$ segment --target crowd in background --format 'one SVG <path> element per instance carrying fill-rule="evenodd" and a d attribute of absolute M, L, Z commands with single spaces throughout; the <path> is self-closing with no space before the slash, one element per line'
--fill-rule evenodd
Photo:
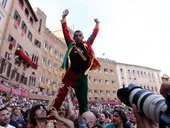
<path fill-rule="evenodd" d="M 4 125 L 6 123 L 2 123 L 6 120 L 7 122 L 7 116 L 3 118 L 2 112 L 6 110 L 10 113 L 9 124 L 9 125 L 13 126 L 17 128 L 31 128 L 29 127 L 36 125 L 31 121 L 30 116 L 31 112 L 32 114 L 32 108 L 39 106 L 38 107 L 37 109 L 47 110 L 48 102 L 50 101 L 40 100 L 30 99 L 5 92 L 1 91 L 0 94 L 0 107 L 1 105 L 0 114 L 0 125 Z M 93 126 L 97 125 L 97 127 L 103 127 L 103 128 L 114 120 L 113 111 L 117 110 L 122 112 L 126 114 L 127 119 L 131 125 L 130 126 L 136 125 L 135 124 L 135 118 L 130 107 L 128 107 L 123 104 L 116 105 L 114 104 L 100 104 L 100 101 L 97 102 L 89 104 L 89 110 L 86 114 L 85 112 L 86 121 L 89 117 L 89 124 L 88 122 L 89 127 L 93 127 Z M 79 117 L 78 104 L 74 102 L 72 102 L 75 97 L 72 95 L 72 91 L 71 90 L 65 101 L 58 112 L 56 112 L 59 117 L 57 117 L 57 123 L 53 122 L 53 125 L 54 123 L 56 127 L 62 128 L 68 128 L 76 126 L 76 125 L 75 121 L 79 121 L 78 118 Z M 45 113 L 46 119 L 48 114 L 50 114 L 48 110 L 46 114 Z M 61 120 L 60 122 L 60 117 L 62 120 L 62 118 L 67 119 L 63 121 Z M 42 113 L 40 113 L 40 117 L 36 117 L 41 119 Z M 52 126 L 47 126 L 50 127 L 54 127 Z M 36 113 L 34 110 L 34 114 Z M 49 123 L 48 123 L 46 124 L 51 124 Z"/>

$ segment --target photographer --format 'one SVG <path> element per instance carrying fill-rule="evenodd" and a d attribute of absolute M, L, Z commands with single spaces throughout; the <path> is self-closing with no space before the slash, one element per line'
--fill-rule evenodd
<path fill-rule="evenodd" d="M 136 118 L 137 124 L 137 128 L 145 128 L 143 127 L 148 128 L 159 128 L 158 124 L 150 119 L 149 119 L 140 113 L 138 111 L 135 105 L 133 103 L 132 109 L 133 107 L 133 112 Z M 160 90 L 160 94 L 165 98 L 166 98 L 168 93 L 170 90 L 170 82 L 165 82 L 163 83 L 162 84 Z"/>

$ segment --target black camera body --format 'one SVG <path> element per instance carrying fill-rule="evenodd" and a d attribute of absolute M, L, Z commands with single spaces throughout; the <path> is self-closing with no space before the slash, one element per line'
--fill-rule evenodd
<path fill-rule="evenodd" d="M 161 128 L 170 128 L 170 94 L 169 92 L 166 99 L 162 96 L 158 94 L 150 92 L 146 90 L 141 88 L 142 87 L 137 86 L 134 84 L 129 84 L 127 88 L 122 88 L 118 90 L 117 95 L 120 100 L 125 104 L 128 106 L 132 107 L 132 104 L 134 104 L 138 107 L 136 108 L 147 117 L 152 120 L 159 123 L 160 127 Z"/>

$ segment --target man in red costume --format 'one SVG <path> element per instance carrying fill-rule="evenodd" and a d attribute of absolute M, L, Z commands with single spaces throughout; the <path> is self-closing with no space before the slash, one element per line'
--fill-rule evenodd
<path fill-rule="evenodd" d="M 74 34 L 73 38 L 74 40 L 71 39 L 67 25 L 66 21 L 66 17 L 69 13 L 70 12 L 66 9 L 63 13 L 61 23 L 62 23 L 62 27 L 65 40 L 68 48 L 66 52 L 62 66 L 62 73 L 63 73 L 62 77 L 62 81 L 64 85 L 65 86 L 59 89 L 59 93 L 55 100 L 55 102 L 53 106 L 58 110 L 59 109 L 67 94 L 68 90 L 68 86 L 71 86 L 75 91 L 76 96 L 78 100 L 79 105 L 79 109 L 80 115 L 88 110 L 88 71 L 96 69 L 100 67 L 99 63 L 95 57 L 93 49 L 91 47 L 98 32 L 99 28 L 99 23 L 98 19 L 94 19 L 94 20 L 96 24 L 92 34 L 88 39 L 87 41 L 83 41 L 84 35 L 83 37 L 83 33 L 79 30 L 75 31 Z"/>

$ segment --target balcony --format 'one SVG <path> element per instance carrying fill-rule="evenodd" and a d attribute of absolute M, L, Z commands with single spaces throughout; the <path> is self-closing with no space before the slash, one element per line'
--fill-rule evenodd
<path fill-rule="evenodd" d="M 27 56 L 29 55 L 27 55 L 21 50 L 16 50 L 15 55 L 21 56 L 20 57 L 30 66 L 32 65 L 32 60 Z"/>

